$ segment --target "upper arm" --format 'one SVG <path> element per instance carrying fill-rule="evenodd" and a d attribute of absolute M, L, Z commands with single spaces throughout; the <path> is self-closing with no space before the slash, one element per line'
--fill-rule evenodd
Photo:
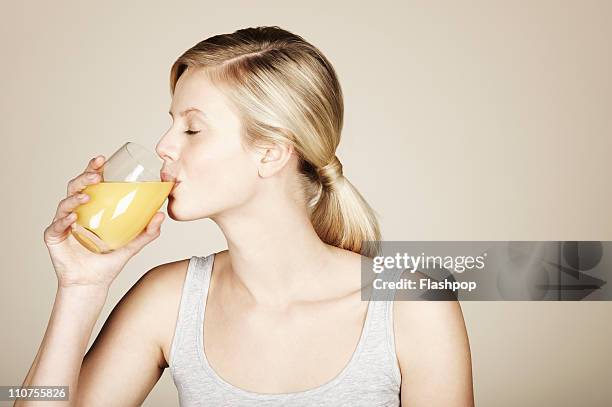
<path fill-rule="evenodd" d="M 470 407 L 474 405 L 470 346 L 460 305 L 457 301 L 421 301 L 394 301 L 394 317 L 396 349 L 402 377 L 401 392 L 401 404 L 412 406 L 453 406 Z"/>
<path fill-rule="evenodd" d="M 146 272 L 123 297 L 112 311 L 94 342 L 84 358 L 80 372 L 77 393 L 77 405 L 92 406 L 106 406 L 110 405 L 133 406 L 141 405 L 167 366 L 161 344 L 174 327 L 181 291 L 182 281 L 179 267 L 184 261 L 162 264 Z"/>

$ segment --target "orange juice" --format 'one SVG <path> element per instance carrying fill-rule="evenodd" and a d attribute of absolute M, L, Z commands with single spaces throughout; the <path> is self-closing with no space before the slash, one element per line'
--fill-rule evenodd
<path fill-rule="evenodd" d="M 172 189 L 174 182 L 149 181 L 145 182 L 103 182 L 87 186 L 82 192 L 91 196 L 88 202 L 77 207 L 75 211 L 78 220 L 73 224 L 72 234 L 78 241 L 90 250 L 99 253 L 111 251 L 123 246 L 137 236 L 141 231 L 145 229 L 150 220 L 162 205 Z"/>

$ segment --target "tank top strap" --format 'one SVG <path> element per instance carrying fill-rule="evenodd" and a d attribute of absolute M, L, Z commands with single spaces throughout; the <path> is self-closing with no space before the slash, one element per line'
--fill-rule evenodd
<path fill-rule="evenodd" d="M 377 365 L 381 366 L 381 358 L 387 362 L 382 364 L 383 367 L 378 374 L 388 375 L 390 380 L 398 387 L 401 383 L 401 376 L 395 348 L 395 343 L 393 321 L 393 307 L 395 296 L 395 290 L 386 289 L 388 290 L 372 290 L 370 297 L 370 303 L 368 309 L 367 323 L 364 328 L 368 330 L 365 334 L 365 341 L 362 358 L 363 362 L 372 366 Z M 384 281 L 398 281 L 401 275 L 404 270 L 389 269 L 382 272 L 378 277 Z"/>
<path fill-rule="evenodd" d="M 172 341 L 169 359 L 169 365 L 171 368 L 185 362 L 189 362 L 197 358 L 198 351 L 197 342 L 193 339 L 199 337 L 200 333 L 199 316 L 203 310 L 204 305 L 204 298 L 206 298 L 210 282 L 214 253 L 204 256 L 192 256 L 189 261 L 183 286 L 175 330 L 174 337 Z"/>

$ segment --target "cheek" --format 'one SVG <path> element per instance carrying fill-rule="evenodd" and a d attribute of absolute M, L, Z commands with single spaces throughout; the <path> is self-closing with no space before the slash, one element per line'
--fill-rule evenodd
<path fill-rule="evenodd" d="M 211 174 L 211 182 L 216 185 L 219 192 L 225 195 L 225 199 L 233 201 L 237 200 L 241 200 L 251 195 L 253 189 L 257 178 L 257 174 L 256 170 L 252 165 L 248 156 L 243 152 L 226 157 L 224 161 L 218 161 L 218 171 Z"/>
<path fill-rule="evenodd" d="M 192 156 L 185 160 L 185 177 L 187 182 L 181 187 L 186 187 L 181 192 L 188 188 L 188 194 L 196 198 L 195 202 L 200 202 L 205 205 L 212 204 L 216 206 L 223 206 L 223 204 L 236 204 L 250 196 L 253 190 L 258 176 L 256 167 L 248 154 L 239 146 L 211 146 L 201 148 L 198 152 L 194 150 Z"/>

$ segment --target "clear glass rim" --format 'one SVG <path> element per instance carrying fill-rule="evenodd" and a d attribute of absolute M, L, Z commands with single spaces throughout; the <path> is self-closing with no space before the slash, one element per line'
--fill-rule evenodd
<path fill-rule="evenodd" d="M 164 162 L 154 151 L 136 142 L 128 141 L 121 148 L 133 162 L 143 167 L 143 173 L 146 179 L 157 182 L 161 181 L 160 172 Z"/>
<path fill-rule="evenodd" d="M 150 157 L 161 163 L 164 161 L 159 157 L 152 151 L 140 144 L 135 142 L 130 141 L 126 143 L 125 148 L 128 153 L 134 160 L 138 161 L 138 159 L 135 155 L 130 149 L 134 150 L 138 150 L 146 154 Z"/>

